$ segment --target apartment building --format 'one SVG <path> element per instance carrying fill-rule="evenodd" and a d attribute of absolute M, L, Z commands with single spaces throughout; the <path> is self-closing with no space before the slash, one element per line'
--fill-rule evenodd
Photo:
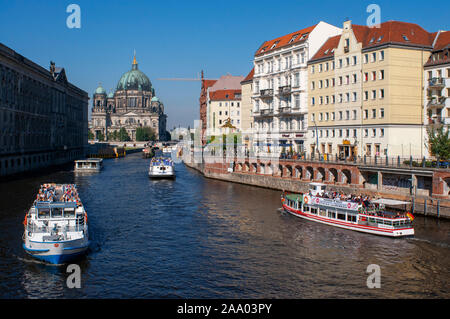
<path fill-rule="evenodd" d="M 424 128 L 422 78 L 423 80 L 423 66 L 430 56 L 435 35 L 428 32 L 416 24 L 394 21 L 382 23 L 378 29 L 365 26 L 352 25 L 351 21 L 344 21 L 342 34 L 338 37 L 332 37 L 321 47 L 308 63 L 310 78 L 308 88 L 309 101 L 308 134 L 308 152 L 315 154 L 325 154 L 349 158 L 357 156 L 400 156 L 404 157 L 424 155 Z M 327 63 L 335 66 L 328 73 L 323 71 Z M 332 87 L 325 87 L 327 79 Z"/>
<path fill-rule="evenodd" d="M 243 134 L 242 141 L 245 146 L 246 151 L 247 150 L 251 149 L 253 141 L 254 122 L 253 121 L 253 102 L 252 98 L 253 92 L 253 87 L 254 67 L 241 83 L 241 131 Z"/>
<path fill-rule="evenodd" d="M 425 98 L 424 102 L 425 116 L 427 120 L 426 124 L 430 127 L 438 127 L 442 125 L 446 126 L 448 130 L 450 123 L 450 31 L 440 31 L 437 35 L 433 47 L 433 51 L 430 57 L 424 67 L 425 72 L 424 87 L 424 94 Z"/>
<path fill-rule="evenodd" d="M 237 131 L 241 131 L 241 120 L 242 116 L 241 99 L 241 89 L 237 90 L 217 90 L 209 93 L 209 107 L 210 118 L 208 122 L 208 136 L 219 136 L 226 133 L 226 129 L 231 128 Z"/>
<path fill-rule="evenodd" d="M 295 152 L 303 152 L 307 136 L 308 90 L 308 77 L 307 62 L 319 49 L 328 38 L 340 34 L 343 30 L 324 22 L 319 22 L 318 24 L 263 43 L 256 53 L 254 59 L 253 94 L 253 118 L 255 131 L 254 138 L 254 146 L 257 153 L 261 155 L 277 155 L 284 151 L 291 150 Z"/>

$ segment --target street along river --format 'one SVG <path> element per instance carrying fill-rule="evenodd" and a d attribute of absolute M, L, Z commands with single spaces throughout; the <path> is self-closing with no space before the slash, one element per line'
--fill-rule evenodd
<path fill-rule="evenodd" d="M 418 217 L 414 220 L 416 236 L 410 239 L 391 239 L 332 227 L 311 222 L 280 212 L 280 192 L 208 179 L 181 164 L 176 164 L 177 180 L 151 180 L 147 177 L 149 161 L 137 153 L 121 159 L 105 160 L 103 172 L 95 174 L 76 174 L 70 165 L 0 181 L 0 298 L 450 298 L 450 221 Z M 37 261 L 26 255 L 22 248 L 23 218 L 34 199 L 40 184 L 48 182 L 76 184 L 89 217 L 91 244 L 88 255 L 77 262 L 81 268 L 81 289 L 70 289 L 66 286 L 67 266 L 50 266 Z M 372 264 L 381 266 L 381 289 L 367 288 L 367 267 Z"/>

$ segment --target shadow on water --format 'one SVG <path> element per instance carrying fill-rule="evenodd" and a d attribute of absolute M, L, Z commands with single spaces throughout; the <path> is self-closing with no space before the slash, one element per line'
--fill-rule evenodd
<path fill-rule="evenodd" d="M 122 159 L 106 160 L 101 173 L 87 174 L 75 174 L 70 166 L 0 182 L 0 298 L 348 298 L 449 298 L 450 258 L 449 249 L 450 222 L 419 217 L 415 221 L 416 237 L 411 239 L 392 239 L 349 231 L 311 222 L 280 212 L 280 192 L 203 178 L 199 173 L 180 164 L 176 164 L 177 179 L 173 180 L 153 180 L 148 178 L 149 159 L 142 159 L 139 153 Z M 40 185 L 47 182 L 76 183 L 88 214 L 91 244 L 87 256 L 77 262 L 81 267 L 82 289 L 68 289 L 66 266 L 50 266 L 34 260 L 22 250 L 23 217 L 31 204 Z M 366 288 L 367 268 L 370 264 L 380 264 L 382 288 L 373 290 Z"/>

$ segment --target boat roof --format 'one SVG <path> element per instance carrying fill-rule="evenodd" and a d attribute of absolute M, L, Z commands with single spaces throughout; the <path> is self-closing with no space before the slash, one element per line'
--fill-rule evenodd
<path fill-rule="evenodd" d="M 42 209 L 63 208 L 77 208 L 77 206 L 76 202 L 37 202 L 34 206 L 38 209 Z"/>
<path fill-rule="evenodd" d="M 319 183 L 311 183 L 308 185 L 313 186 L 327 186 L 327 184 Z"/>
<path fill-rule="evenodd" d="M 411 203 L 409 202 L 401 201 L 397 200 L 387 199 L 376 199 L 378 200 L 373 200 L 372 203 L 378 204 L 382 204 L 390 206 L 406 205 Z"/>
<path fill-rule="evenodd" d="M 303 199 L 303 195 L 294 194 L 290 194 L 286 196 L 287 199 L 293 201 L 298 201 L 296 200 L 302 201 Z"/>
<path fill-rule="evenodd" d="M 102 162 L 103 160 L 104 159 L 96 158 L 91 158 L 93 159 L 78 160 L 74 161 L 77 163 L 78 162 Z"/>

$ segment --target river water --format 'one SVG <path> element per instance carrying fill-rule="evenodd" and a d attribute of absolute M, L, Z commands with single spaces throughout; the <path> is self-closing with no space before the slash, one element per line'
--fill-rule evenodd
<path fill-rule="evenodd" d="M 104 161 L 104 169 L 98 174 L 76 174 L 67 166 L 0 182 L 0 298 L 345 298 L 450 298 L 450 221 L 416 217 L 415 224 L 416 236 L 412 239 L 392 239 L 340 229 L 311 222 L 280 212 L 280 192 L 208 179 L 182 164 L 176 164 L 177 178 L 173 181 L 166 180 L 152 181 L 147 176 L 149 160 L 143 159 L 139 153 L 120 159 Z M 75 183 L 89 216 L 90 235 L 92 242 L 87 256 L 77 262 L 81 268 L 81 289 L 68 289 L 66 283 L 68 275 L 66 267 L 46 265 L 31 258 L 22 250 L 23 217 L 32 203 L 40 184 L 48 182 Z M 377 264 L 381 269 L 381 289 L 367 288 L 367 266 Z"/>

